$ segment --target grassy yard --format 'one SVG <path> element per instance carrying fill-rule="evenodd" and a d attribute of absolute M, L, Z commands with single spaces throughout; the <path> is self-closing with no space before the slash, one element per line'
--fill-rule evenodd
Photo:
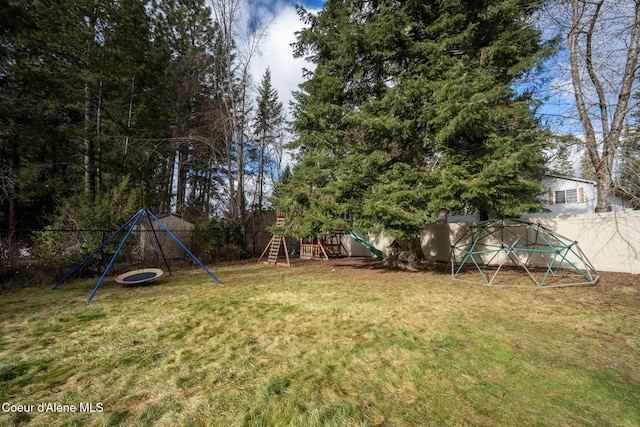
<path fill-rule="evenodd" d="M 200 269 L 165 276 L 151 286 L 126 288 L 106 280 L 90 305 L 83 304 L 97 279 L 68 282 L 56 290 L 34 288 L 0 293 L 0 425 L 251 426 L 466 426 L 640 426 L 640 276 L 604 275 L 598 286 L 549 289 L 493 288 L 453 281 L 441 272 L 389 272 L 370 262 L 336 261 L 299 264 L 290 269 L 245 263 L 211 267 L 225 285 L 219 287 Z"/>

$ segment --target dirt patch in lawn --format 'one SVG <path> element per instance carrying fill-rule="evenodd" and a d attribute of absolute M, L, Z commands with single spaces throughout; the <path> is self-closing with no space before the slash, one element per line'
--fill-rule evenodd
<path fill-rule="evenodd" d="M 421 262 L 414 271 L 390 268 L 381 261 L 370 258 L 345 258 L 335 258 L 328 261 L 313 260 L 309 261 L 305 260 L 293 259 L 291 268 L 304 270 L 306 272 L 313 272 L 327 274 L 339 274 L 342 279 L 363 279 L 369 277 L 375 277 L 381 274 L 395 276 L 399 279 L 403 277 L 414 277 L 421 274 L 437 275 L 451 277 L 451 264 L 443 262 Z M 633 287 L 640 286 L 640 275 L 634 275 L 626 273 L 608 272 L 599 272 L 600 279 L 596 287 L 604 292 L 613 286 L 629 286 Z M 505 273 L 518 282 L 530 282 L 526 274 L 515 271 Z"/>

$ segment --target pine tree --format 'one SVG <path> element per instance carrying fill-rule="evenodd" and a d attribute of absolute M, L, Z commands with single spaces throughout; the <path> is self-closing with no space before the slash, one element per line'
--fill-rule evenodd
<path fill-rule="evenodd" d="M 163 54 L 159 37 L 152 38 L 146 0 L 54 1 L 31 0 L 23 2 L 7 2 L 7 13 L 1 16 L 12 23 L 1 30 L 0 81 L 3 95 L 0 99 L 0 161 L 2 168 L 12 158 L 12 195 L 6 205 L 0 201 L 2 210 L 14 212 L 11 216 L 20 219 L 22 227 L 39 227 L 68 199 L 75 199 L 75 204 L 96 202 L 128 174 L 132 174 L 138 187 L 145 187 L 145 195 L 153 195 L 160 188 L 150 176 L 160 169 L 156 158 L 163 149 L 148 142 L 149 138 L 168 137 L 164 131 L 168 128 L 164 106 L 168 104 L 162 82 L 167 68 L 162 62 Z M 89 201 L 78 199 L 85 192 L 90 196 Z"/>
<path fill-rule="evenodd" d="M 571 158 L 573 154 L 572 151 L 575 146 L 579 145 L 579 141 L 570 136 L 556 136 L 552 139 L 555 146 L 555 148 L 552 152 L 553 154 L 548 161 L 550 170 L 551 173 L 560 176 L 571 177 L 575 176 L 575 172 L 573 162 Z"/>
<path fill-rule="evenodd" d="M 267 169 L 278 170 L 280 166 L 280 161 L 282 149 L 281 141 L 282 127 L 284 123 L 283 106 L 281 102 L 279 102 L 277 90 L 272 86 L 271 79 L 271 70 L 267 68 L 262 78 L 261 84 L 258 89 L 257 106 L 257 111 L 254 122 L 254 127 L 257 163 L 257 178 L 256 201 L 255 205 L 257 209 L 262 209 L 264 198 L 264 189 Z M 272 172 L 270 177 L 273 181 L 276 177 Z"/>
<path fill-rule="evenodd" d="M 625 190 L 632 194 L 636 198 L 632 202 L 636 209 L 640 207 L 640 140 L 637 127 L 629 128 L 625 135 L 618 154 L 619 159 L 616 166 L 615 176 L 614 181 L 616 186 Z"/>
<path fill-rule="evenodd" d="M 155 5 L 155 18 L 156 34 L 161 37 L 171 55 L 166 78 L 170 106 L 171 150 L 167 152 L 165 182 L 166 193 L 171 195 L 175 188 L 174 202 L 178 213 L 185 213 L 188 200 L 202 200 L 197 197 L 189 197 L 188 193 L 190 177 L 196 177 L 207 172 L 198 169 L 194 159 L 195 146 L 207 148 L 207 144 L 199 144 L 208 137 L 202 134 L 202 129 L 206 127 L 206 118 L 215 89 L 212 81 L 214 61 L 213 51 L 219 36 L 219 30 L 212 22 L 211 11 L 204 0 L 156 0 Z M 162 211 L 170 211 L 170 200 L 165 200 Z"/>
<path fill-rule="evenodd" d="M 9 190 L 5 203 L 0 203 L 2 210 L 6 212 L 6 226 L 26 228 L 39 226 L 55 209 L 55 199 L 65 196 L 75 191 L 75 164 L 78 159 L 77 150 L 70 141 L 77 141 L 75 130 L 81 119 L 74 107 L 78 100 L 73 82 L 79 68 L 71 53 L 80 48 L 75 17 L 76 6 L 72 4 L 50 6 L 36 0 L 2 2 L 1 9 L 2 23 L 0 33 L 0 168 Z"/>
<path fill-rule="evenodd" d="M 595 169 L 592 164 L 588 153 L 584 152 L 580 159 L 580 174 L 583 179 L 595 181 L 596 176 Z"/>
<path fill-rule="evenodd" d="M 516 93 L 513 87 L 520 78 L 539 64 L 546 52 L 535 29 L 526 22 L 536 5 L 522 0 L 407 2 L 382 1 L 358 2 L 329 0 L 317 15 L 298 9 L 307 26 L 298 35 L 295 54 L 309 58 L 317 65 L 296 96 L 293 127 L 300 137 L 291 145 L 301 153 L 290 183 L 279 188 L 278 207 L 292 211 L 292 234 L 312 235 L 348 226 L 342 219 L 347 212 L 356 218 L 356 227 L 388 233 L 396 238 L 413 238 L 426 222 L 434 221 L 440 211 L 474 210 L 497 216 L 512 216 L 542 208 L 536 196 L 543 191 L 538 179 L 544 170 L 542 154 L 546 134 L 533 117 L 531 95 Z"/>

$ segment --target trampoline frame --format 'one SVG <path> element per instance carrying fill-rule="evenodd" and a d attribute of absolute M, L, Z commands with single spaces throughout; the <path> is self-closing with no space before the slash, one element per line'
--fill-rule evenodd
<path fill-rule="evenodd" d="M 157 279 L 163 275 L 163 270 L 156 268 L 144 268 L 142 269 L 134 270 L 118 275 L 114 280 L 118 283 L 125 285 L 131 285 L 140 284 L 153 281 Z M 138 275 L 143 275 L 152 273 L 152 276 L 131 280 L 129 279 Z"/>

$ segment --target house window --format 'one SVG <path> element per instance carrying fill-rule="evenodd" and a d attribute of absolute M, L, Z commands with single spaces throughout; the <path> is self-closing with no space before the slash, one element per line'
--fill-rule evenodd
<path fill-rule="evenodd" d="M 572 203 L 584 203 L 584 191 L 581 187 L 580 189 L 563 190 L 555 191 L 554 194 L 554 199 L 551 203 L 559 204 Z"/>

